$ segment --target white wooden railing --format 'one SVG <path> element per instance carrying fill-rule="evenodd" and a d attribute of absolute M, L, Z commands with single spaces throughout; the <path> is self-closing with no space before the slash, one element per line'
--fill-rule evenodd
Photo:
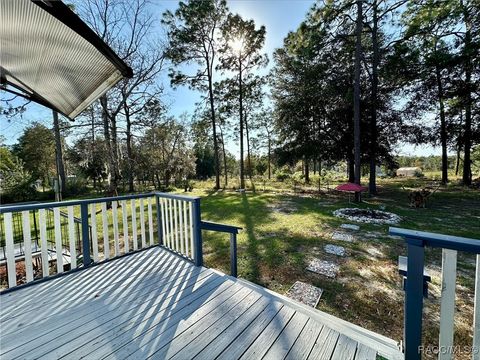
<path fill-rule="evenodd" d="M 7 284 L 10 288 L 54 275 L 99 263 L 156 245 L 162 245 L 201 266 L 201 239 L 199 198 L 159 193 L 152 193 L 117 197 L 54 203 L 32 204 L 0 207 L 0 213 L 3 217 L 3 234 L 0 230 L 0 242 L 5 243 L 5 263 L 7 271 Z M 53 208 L 53 229 L 54 239 L 47 239 L 46 212 Z M 21 212 L 22 222 L 21 232 L 15 231 L 13 217 Z M 32 227 L 39 228 L 39 243 L 32 247 Z M 81 222 L 81 247 L 77 245 L 79 227 L 74 225 L 79 218 Z M 61 213 L 67 213 L 67 224 L 62 224 Z M 17 248 L 23 246 L 23 256 L 18 256 Z M 68 231 L 62 234 L 62 225 L 67 225 Z M 49 242 L 55 245 L 49 247 Z"/>

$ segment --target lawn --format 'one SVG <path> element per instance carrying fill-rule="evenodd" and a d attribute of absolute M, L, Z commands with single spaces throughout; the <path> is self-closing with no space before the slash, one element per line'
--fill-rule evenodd
<path fill-rule="evenodd" d="M 410 190 L 430 184 L 430 180 L 414 179 L 380 179 L 378 196 L 371 198 L 367 196 L 361 204 L 350 203 L 347 195 L 333 191 L 336 182 L 322 183 L 314 182 L 307 187 L 299 183 L 257 182 L 255 191 L 251 190 L 241 193 L 234 190 L 212 191 L 212 182 L 195 182 L 192 194 L 201 196 L 202 219 L 241 226 L 242 230 L 238 238 L 238 273 L 241 277 L 283 294 L 298 280 L 320 287 L 324 291 L 317 308 L 331 314 L 397 340 L 402 340 L 404 293 L 402 289 L 402 278 L 398 275 L 397 262 L 399 255 L 407 255 L 403 239 L 388 235 L 388 225 L 359 224 L 361 229 L 353 233 L 355 241 L 349 242 L 332 240 L 331 234 L 347 221 L 333 216 L 333 210 L 345 207 L 355 207 L 383 209 L 401 216 L 403 221 L 397 226 L 414 229 L 480 239 L 480 192 L 454 185 L 439 188 L 430 199 L 427 207 L 417 209 L 409 207 L 408 196 Z M 457 280 L 456 345 L 471 345 L 473 310 L 475 259 L 473 255 L 459 254 Z M 441 287 L 441 251 L 429 249 L 426 253 L 428 269 L 433 279 L 425 306 L 425 324 L 424 328 L 425 344 L 437 344 L 439 321 L 439 299 Z M 204 249 L 205 265 L 229 273 L 229 240 L 226 234 L 204 232 Z M 339 272 L 335 280 L 305 270 L 308 263 L 313 257 L 331 261 L 339 265 Z M 346 250 L 346 257 L 327 254 L 323 247 L 328 244 L 343 246 Z M 101 214 L 97 214 L 98 235 L 102 233 Z M 109 233 L 112 240 L 113 229 L 109 220 Z M 136 200 L 138 217 L 140 203 Z M 153 206 L 154 219 L 156 210 Z"/>
<path fill-rule="evenodd" d="M 204 219 L 241 226 L 243 230 L 239 236 L 238 247 L 238 275 L 280 293 L 285 293 L 297 279 L 318 286 L 324 290 L 318 309 L 398 340 L 402 340 L 403 324 L 403 301 L 402 278 L 398 275 L 397 260 L 399 255 L 406 255 L 406 248 L 402 239 L 388 235 L 388 226 L 360 224 L 360 230 L 354 234 L 355 242 L 333 241 L 330 234 L 346 221 L 333 216 L 332 211 L 344 207 L 356 207 L 383 208 L 402 217 L 401 227 L 474 238 L 480 238 L 480 193 L 475 190 L 469 190 L 453 185 L 441 188 L 431 197 L 427 208 L 410 208 L 408 202 L 408 190 L 430 183 L 425 180 L 412 179 L 408 180 L 381 180 L 378 197 L 364 199 L 361 205 L 349 203 L 348 196 L 325 191 L 320 194 L 312 188 L 305 192 L 298 185 L 295 192 L 280 184 L 271 184 L 263 189 L 263 184 L 257 185 L 256 192 L 215 191 L 208 190 L 208 186 L 196 189 L 193 194 L 202 196 L 202 215 Z M 456 344 L 461 345 L 471 345 L 471 326 L 473 318 L 473 295 L 475 260 L 473 255 L 459 254 L 457 285 Z M 441 255 L 440 250 L 427 250 L 427 266 L 433 278 L 425 308 L 426 320 L 424 331 L 426 344 L 437 344 L 438 338 Z M 227 236 L 204 232 L 205 265 L 229 273 L 229 245 Z M 306 271 L 307 262 L 313 257 L 334 261 L 340 265 L 340 272 L 335 280 Z M 341 245 L 346 248 L 347 256 L 342 258 L 324 253 L 325 244 Z"/>

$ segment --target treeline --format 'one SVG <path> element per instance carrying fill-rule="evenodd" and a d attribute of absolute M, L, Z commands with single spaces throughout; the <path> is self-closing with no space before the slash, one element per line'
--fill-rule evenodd
<path fill-rule="evenodd" d="M 0 150 L 8 161 L 2 162 L 2 194 L 9 184 L 17 185 L 39 180 L 40 186 L 51 183 L 51 177 L 60 178 L 65 192 L 71 179 L 84 179 L 108 195 L 123 191 L 138 191 L 144 184 L 161 188 L 193 178 L 215 178 L 215 188 L 227 187 L 233 176 L 239 180 L 239 187 L 246 188 L 246 179 L 259 175 L 271 178 L 275 170 L 301 165 L 305 181 L 310 182 L 310 172 L 347 162 L 350 181 L 359 183 L 362 169 L 369 168 L 369 193 L 376 193 L 376 170 L 379 165 L 389 168 L 399 166 L 395 155 L 399 142 L 440 145 L 442 149 L 442 182 L 448 182 L 448 151 L 454 152 L 465 186 L 472 182 L 472 150 L 480 141 L 480 16 L 478 0 L 413 1 L 409 0 L 317 1 L 298 28 L 288 34 L 282 47 L 273 52 L 273 67 L 267 76 L 262 76 L 269 60 L 263 49 L 267 28 L 230 11 L 225 0 L 190 0 L 179 3 L 177 9 L 157 16 L 148 0 L 85 0 L 72 2 L 74 9 L 115 52 L 133 68 L 134 77 L 123 80 L 72 122 L 53 116 L 52 126 L 31 125 L 14 147 Z M 168 73 L 171 87 L 186 86 L 203 95 L 190 114 L 174 117 L 170 115 L 168 94 L 162 81 Z M 6 118 L 20 116 L 25 107 L 7 105 L 0 109 Z M 81 188 L 78 183 L 69 190 Z"/>
<path fill-rule="evenodd" d="M 478 1 L 444 0 L 440 1 L 371 0 L 367 1 L 318 1 L 310 11 L 305 21 L 285 39 L 283 47 L 274 53 L 275 66 L 271 77 L 281 152 L 287 162 L 302 159 L 307 163 L 349 161 L 350 181 L 360 182 L 360 168 L 367 164 L 370 169 L 370 192 L 375 193 L 376 165 L 395 166 L 393 152 L 399 141 L 411 143 L 440 145 L 442 150 L 442 183 L 448 182 L 448 149 L 455 151 L 462 160 L 463 183 L 470 186 L 472 179 L 471 147 L 480 141 L 480 104 L 479 99 L 480 69 L 479 58 L 480 34 L 480 15 Z"/>

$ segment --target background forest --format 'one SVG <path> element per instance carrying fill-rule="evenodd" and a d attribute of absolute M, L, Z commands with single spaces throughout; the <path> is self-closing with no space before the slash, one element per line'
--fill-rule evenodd
<path fill-rule="evenodd" d="M 370 194 L 376 194 L 377 171 L 386 176 L 399 166 L 419 166 L 428 171 L 438 171 L 441 182 L 446 184 L 455 173 L 463 185 L 468 186 L 479 176 L 480 144 L 480 16 L 478 0 L 416 1 L 401 0 L 335 1 L 315 1 L 302 23 L 285 37 L 283 46 L 271 54 L 265 53 L 264 44 L 268 29 L 229 10 L 227 2 L 220 0 L 180 2 L 176 10 L 155 15 L 148 0 L 123 1 L 88 0 L 71 3 L 72 8 L 134 69 L 134 78 L 123 80 L 73 122 L 56 114 L 48 121 L 30 123 L 13 146 L 2 145 L 0 171 L 2 203 L 52 198 L 53 179 L 59 179 L 64 196 L 76 196 L 93 191 L 107 194 L 140 191 L 150 188 L 189 187 L 189 180 L 214 178 L 214 188 L 250 188 L 266 179 L 312 182 L 312 174 L 322 179 L 347 177 L 350 182 L 360 182 L 360 176 L 368 177 Z M 192 111 L 174 118 L 164 91 L 168 87 L 190 87 L 201 94 L 201 100 L 191 106 Z M 30 104 L 2 95 L 0 109 L 4 121 L 16 121 Z M 442 153 L 431 157 L 398 156 L 400 146 L 405 143 L 418 145 L 429 144 L 440 147 Z M 268 76 L 263 74 L 268 65 Z"/>

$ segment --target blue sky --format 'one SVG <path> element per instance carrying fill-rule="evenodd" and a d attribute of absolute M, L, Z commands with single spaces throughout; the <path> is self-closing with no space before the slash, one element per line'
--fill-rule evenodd
<path fill-rule="evenodd" d="M 282 46 L 283 40 L 289 31 L 295 30 L 304 18 L 307 12 L 314 2 L 313 0 L 231 0 L 227 2 L 231 11 L 239 14 L 245 18 L 254 19 L 258 26 L 265 25 L 267 32 L 264 51 L 269 55 L 270 60 L 274 49 Z M 51 127 L 51 111 L 39 105 L 29 104 L 27 110 L 22 117 L 18 117 L 9 123 L 4 119 L 0 119 L 0 134 L 6 138 L 6 144 L 14 144 L 26 126 L 33 121 L 40 121 Z M 165 102 L 170 104 L 170 114 L 177 116 L 185 112 L 189 113 L 193 112 L 195 102 L 199 101 L 199 92 L 189 90 L 186 86 L 175 89 L 170 88 L 168 79 L 166 76 L 163 80 L 166 89 Z M 421 155 L 440 154 L 440 151 L 429 146 L 417 147 L 402 143 L 399 147 L 401 154 L 416 154 Z M 157 12 L 158 19 L 165 10 L 175 10 L 178 4 L 177 0 L 160 1 L 156 0 L 153 4 L 152 10 Z M 229 147 L 230 151 L 236 153 L 236 144 L 231 143 Z M 266 73 L 273 64 L 272 60 L 262 73 Z M 10 98 L 9 94 L 1 93 L 0 98 Z"/>

